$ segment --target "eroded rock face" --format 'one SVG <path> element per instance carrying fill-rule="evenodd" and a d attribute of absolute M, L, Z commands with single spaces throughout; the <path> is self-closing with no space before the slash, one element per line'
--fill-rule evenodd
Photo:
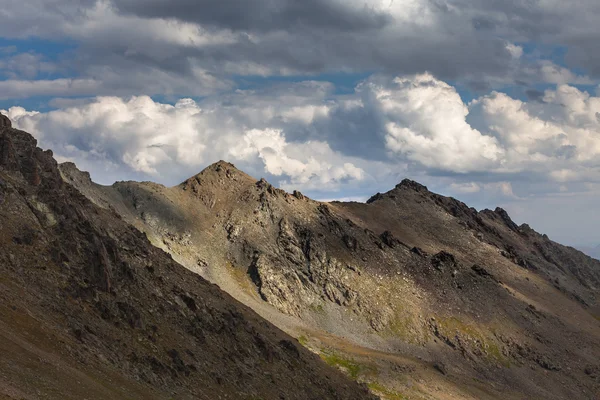
<path fill-rule="evenodd" d="M 324 300 L 340 305 L 351 307 L 358 302 L 359 294 L 346 284 L 348 274 L 353 273 L 348 267 L 327 254 L 315 241 L 311 232 L 303 230 L 298 233 L 285 218 L 280 221 L 279 226 L 280 231 L 277 240 L 279 250 L 276 255 L 270 255 L 256 254 L 250 268 L 250 273 L 258 287 L 262 297 L 281 311 L 287 314 L 300 316 L 307 307 L 314 307 Z"/>
<path fill-rule="evenodd" d="M 284 313 L 292 315 L 300 315 L 305 307 L 313 302 L 316 298 L 312 285 L 308 282 L 302 282 L 296 271 L 287 271 L 283 270 L 277 265 L 277 261 L 269 260 L 267 257 L 258 255 L 250 266 L 250 273 L 258 287 L 260 293 L 264 300 L 268 302 Z"/>
<path fill-rule="evenodd" d="M 17 159 L 15 150 L 12 143 L 8 138 L 8 136 L 2 136 L 0 139 L 0 163 L 5 169 L 10 170 L 17 170 L 19 165 Z"/>
<path fill-rule="evenodd" d="M 371 311 L 371 315 L 369 321 L 370 324 L 373 329 L 378 332 L 382 332 L 386 328 L 387 328 L 389 324 L 393 314 L 392 310 L 384 305 L 380 305 L 382 306 L 375 308 Z"/>

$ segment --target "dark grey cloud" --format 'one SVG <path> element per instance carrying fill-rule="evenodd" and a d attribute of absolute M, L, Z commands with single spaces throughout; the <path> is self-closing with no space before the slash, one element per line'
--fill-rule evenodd
<path fill-rule="evenodd" d="M 522 83 L 529 86 L 538 83 L 582 83 L 584 79 L 540 60 L 545 54 L 524 54 L 518 43 L 532 41 L 551 49 L 558 45 L 567 47 L 567 62 L 584 73 L 600 76 L 600 59 L 595 54 L 600 35 L 595 27 L 600 17 L 600 8 L 595 0 L 580 0 L 577 7 L 557 2 L 502 0 L 422 0 L 408 1 L 372 0 L 200 0 L 84 0 L 32 0 L 28 1 L 6 0 L 9 4 L 1 10 L 0 37 L 40 37 L 68 41 L 76 46 L 61 61 L 70 78 L 98 82 L 103 94 L 163 94 L 177 96 L 196 96 L 231 89 L 233 77 L 248 76 L 314 75 L 340 72 L 375 72 L 397 75 L 430 72 L 440 78 L 464 85 L 478 93 Z M 15 78 L 35 80 L 31 70 Z M 32 85 L 27 93 L 36 91 Z M 65 91 L 56 94 L 66 96 Z"/>
<path fill-rule="evenodd" d="M 480 80 L 489 75 L 505 75 L 510 67 L 511 55 L 506 49 L 506 41 L 492 35 L 476 35 L 461 22 L 462 14 L 450 13 L 444 2 L 430 3 L 425 1 L 416 9 L 392 8 L 393 2 L 388 7 L 382 2 L 343 2 L 335 0 L 310 0 L 306 1 L 284 0 L 277 1 L 257 0 L 242 2 L 232 0 L 222 1 L 213 0 L 193 1 L 189 0 L 167 1 L 115 0 L 118 9 L 130 15 L 149 17 L 171 18 L 196 24 L 211 29 L 224 29 L 258 36 L 256 41 L 240 39 L 233 44 L 203 49 L 201 54 L 194 54 L 194 50 L 186 49 L 186 55 L 218 63 L 225 61 L 237 63 L 246 61 L 267 66 L 276 76 L 279 71 L 287 70 L 300 74 L 315 74 L 340 70 L 360 71 L 371 70 L 383 71 L 394 74 L 430 71 L 444 79 L 457 79 L 467 75 L 479 75 Z M 418 22 L 419 18 L 432 19 Z"/>
<path fill-rule="evenodd" d="M 164 18 L 174 18 L 184 21 L 199 23 L 203 25 L 240 31 L 264 32 L 275 30 L 287 30 L 299 28 L 322 29 L 326 31 L 357 31 L 379 29 L 392 21 L 392 17 L 387 13 L 376 10 L 367 6 L 352 8 L 343 2 L 327 0 L 248 0 L 244 1 L 234 0 L 183 0 L 175 1 L 153 0 L 115 0 L 116 6 L 122 11 L 141 16 Z"/>
<path fill-rule="evenodd" d="M 543 92 L 536 89 L 527 89 L 525 92 L 525 94 L 530 101 L 542 101 L 544 94 Z"/>
<path fill-rule="evenodd" d="M 537 0 L 445 0 L 450 4 L 461 10 L 471 10 L 471 21 L 478 30 L 491 30 L 511 40 L 525 42 L 533 42 L 553 46 L 565 46 L 567 51 L 566 61 L 569 66 L 586 70 L 588 74 L 594 77 L 600 77 L 600 59 L 596 50 L 600 37 L 600 32 L 596 28 L 600 20 L 600 2 L 593 0 L 579 0 L 575 2 L 545 2 Z"/>

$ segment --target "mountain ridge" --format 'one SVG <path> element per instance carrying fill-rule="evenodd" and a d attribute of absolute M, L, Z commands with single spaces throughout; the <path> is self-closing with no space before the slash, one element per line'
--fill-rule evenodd
<path fill-rule="evenodd" d="M 491 221 L 498 221 L 511 231 L 521 236 L 532 236 L 546 244 L 552 243 L 555 246 L 559 246 L 565 251 L 571 252 L 572 256 L 577 255 L 578 258 L 588 257 L 578 250 L 569 246 L 563 246 L 553 241 L 546 235 L 537 232 L 525 223 L 518 225 L 514 222 L 506 211 L 500 207 L 496 207 L 493 211 L 488 209 L 484 209 L 479 211 L 454 198 L 440 195 L 431 192 L 424 186 L 411 180 L 405 179 L 393 189 L 383 194 L 379 193 L 373 197 L 377 198 L 367 202 L 369 204 L 387 197 L 393 199 L 398 190 L 407 189 L 412 189 L 419 193 L 425 194 L 433 199 L 433 201 L 454 216 L 460 219 L 469 228 L 477 231 L 482 234 L 490 234 L 494 236 L 498 236 L 498 231 L 489 225 Z M 515 250 L 509 243 L 508 248 L 504 249 L 506 257 L 515 258 L 516 262 L 536 269 L 536 267 L 528 261 L 529 257 L 523 251 L 518 254 L 512 254 Z M 598 267 L 600 264 L 593 263 L 597 264 L 596 273 L 586 276 L 587 279 L 580 279 L 581 285 L 588 285 L 591 281 L 596 289 L 600 283 L 600 271 Z M 490 238 L 488 238 L 491 244 L 499 245 Z M 545 260 L 551 263 L 558 264 L 553 260 Z M 501 239 L 506 240 L 505 234 Z"/>
<path fill-rule="evenodd" d="M 575 248 L 580 251 L 595 259 L 600 260 L 600 245 L 596 245 L 598 246 L 573 246 L 571 247 Z"/>
<path fill-rule="evenodd" d="M 599 264 L 583 254 L 556 243 L 524 224 L 517 226 L 503 208 L 478 211 L 457 200 L 430 192 L 424 185 L 405 179 L 388 192 L 373 196 L 367 203 L 323 202 L 313 201 L 299 192 L 287 193 L 262 179 L 257 181 L 227 162 L 218 162 L 173 188 L 149 183 L 118 183 L 109 187 L 88 186 L 79 188 L 88 197 L 107 204 L 187 268 L 206 277 L 333 364 L 348 372 L 348 364 L 354 365 L 351 376 L 381 390 L 375 392 L 387 399 L 393 393 L 440 399 L 520 398 L 525 392 L 529 398 L 559 399 L 567 397 L 592 398 L 597 388 L 594 359 L 599 343 L 597 289 Z M 564 382 L 558 385 L 546 384 L 546 373 L 559 374 Z M 391 372 L 396 368 L 407 369 L 401 380 Z M 492 386 L 475 384 L 473 378 L 493 382 Z M 402 359 L 390 364 L 390 357 Z"/>

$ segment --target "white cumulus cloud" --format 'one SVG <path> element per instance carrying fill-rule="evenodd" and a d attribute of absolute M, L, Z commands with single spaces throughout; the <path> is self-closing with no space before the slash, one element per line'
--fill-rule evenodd
<path fill-rule="evenodd" d="M 65 103 L 64 108 L 40 113 L 13 106 L 7 113 L 16 125 L 36 134 L 43 146 L 53 148 L 58 156 L 73 159 L 102 176 L 114 176 L 116 171 L 128 171 L 137 177 L 146 175 L 166 183 L 176 183 L 220 158 L 236 162 L 255 175 L 265 174 L 287 188 L 326 191 L 364 187 L 378 180 L 393 183 L 404 174 L 454 176 L 453 192 L 470 194 L 493 189 L 487 185 L 496 184 L 495 192 L 508 197 L 523 197 L 525 181 L 546 182 L 546 186 L 535 191 L 556 192 L 569 185 L 600 182 L 600 98 L 568 85 L 561 85 L 545 92 L 538 102 L 526 102 L 495 91 L 465 105 L 454 87 L 427 73 L 391 79 L 375 76 L 360 83 L 353 94 L 335 95 L 331 83 L 311 81 L 277 85 L 262 90 L 239 90 L 233 93 L 210 96 L 200 101 L 183 99 L 174 104 L 157 102 L 146 96 L 121 97 L 99 97 L 86 102 Z"/>
<path fill-rule="evenodd" d="M 267 129 L 249 128 L 248 125 L 282 124 L 291 123 L 305 125 L 313 121 L 304 110 L 311 114 L 318 113 L 323 107 L 300 106 L 303 101 L 290 100 L 290 104 L 273 104 L 270 110 L 263 109 L 262 118 L 258 119 L 254 112 L 256 106 L 241 104 L 228 108 L 221 103 L 201 105 L 190 99 L 182 99 L 174 105 L 159 103 L 146 96 L 125 99 L 114 97 L 98 97 L 94 101 L 44 113 L 28 111 L 17 106 L 5 111 L 17 126 L 34 133 L 44 147 L 51 147 L 61 159 L 71 159 L 86 166 L 93 165 L 92 171 L 114 171 L 115 167 L 150 176 L 156 180 L 173 183 L 197 172 L 211 162 L 224 159 L 243 163 L 253 171 L 266 173 L 279 178 L 281 185 L 294 185 L 300 188 L 332 189 L 343 182 L 364 180 L 366 173 L 353 163 L 351 157 L 346 157 L 332 150 L 327 142 L 317 140 L 304 142 L 287 142 L 283 129 Z"/>
<path fill-rule="evenodd" d="M 366 84 L 366 90 L 371 90 L 386 120 L 386 145 L 389 150 L 402 155 L 427 167 L 463 172 L 485 169 L 502 157 L 503 151 L 498 145 L 494 137 L 484 135 L 470 126 L 466 121 L 469 111 L 454 88 L 428 74 L 423 74 L 402 78 L 396 78 L 390 86 L 384 86 L 373 83 Z"/>

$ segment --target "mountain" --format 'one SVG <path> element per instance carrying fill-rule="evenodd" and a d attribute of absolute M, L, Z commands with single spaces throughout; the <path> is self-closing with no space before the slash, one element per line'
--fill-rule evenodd
<path fill-rule="evenodd" d="M 600 245 L 596 245 L 598 246 L 577 246 L 577 249 L 591 257 L 596 258 L 594 259 L 600 260 Z"/>
<path fill-rule="evenodd" d="M 149 182 L 118 182 L 111 186 L 95 185 L 88 175 L 69 163 L 60 165 L 62 177 L 98 206 L 111 211 L 146 234 L 151 243 L 172 255 L 173 259 L 217 285 L 355 380 L 365 383 L 383 399 L 597 399 L 600 393 L 600 262 L 574 249 L 560 245 L 525 225 L 517 226 L 503 209 L 478 211 L 453 198 L 437 195 L 418 183 L 406 179 L 387 193 L 374 195 L 367 203 L 315 202 L 299 192 L 286 193 L 263 180 L 254 179 L 223 160 L 172 188 Z"/>
<path fill-rule="evenodd" d="M 64 182 L 51 152 L 37 148 L 35 139 L 27 133 L 12 128 L 9 119 L 0 115 L 0 354 L 0 398 L 7 399 L 374 399 L 365 386 L 358 385 L 308 351 L 295 340 L 201 277 L 176 263 L 169 254 L 151 245 L 145 235 L 122 219 L 115 211 L 96 206 L 71 185 Z"/>

